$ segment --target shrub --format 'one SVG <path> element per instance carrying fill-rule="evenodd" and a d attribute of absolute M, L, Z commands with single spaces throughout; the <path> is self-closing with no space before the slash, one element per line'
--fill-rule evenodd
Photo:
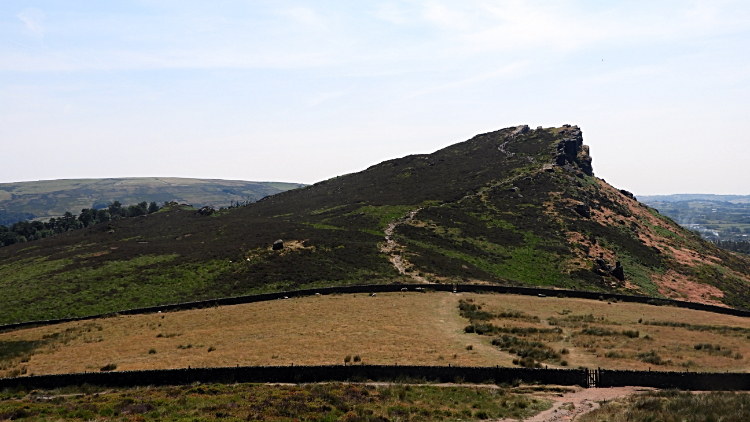
<path fill-rule="evenodd" d="M 731 349 L 722 346 L 718 344 L 703 343 L 699 343 L 694 345 L 695 350 L 705 351 L 712 355 L 717 355 L 721 356 L 728 357 L 732 355 Z"/>
<path fill-rule="evenodd" d="M 466 350 L 473 350 L 473 345 L 467 345 L 466 348 Z"/>
<path fill-rule="evenodd" d="M 491 313 L 481 310 L 481 306 L 468 302 L 470 301 L 460 300 L 459 303 L 459 312 L 461 316 L 470 320 L 470 321 L 479 320 L 488 320 L 493 318 L 493 315 Z"/>
<path fill-rule="evenodd" d="M 602 336 L 614 336 L 619 334 L 615 331 L 604 328 L 596 327 L 589 327 L 591 328 L 585 328 L 579 333 L 583 335 Z"/>
<path fill-rule="evenodd" d="M 568 349 L 566 348 L 564 348 L 560 350 L 560 354 L 563 355 L 565 355 L 570 353 Z"/>
<path fill-rule="evenodd" d="M 116 370 L 117 366 L 118 365 L 114 363 L 110 363 L 100 368 L 100 372 L 101 370 L 103 372 Z"/>
<path fill-rule="evenodd" d="M 157 353 L 156 349 L 153 349 L 153 348 L 149 350 L 148 353 L 151 354 L 155 354 Z"/>
<path fill-rule="evenodd" d="M 361 357 L 359 355 L 355 355 L 353 359 L 354 362 L 361 362 Z"/>
<path fill-rule="evenodd" d="M 568 362 L 565 360 L 561 360 L 560 363 L 561 366 L 568 366 Z"/>
<path fill-rule="evenodd" d="M 476 413 L 475 411 L 474 417 L 477 419 L 483 420 L 488 419 L 490 418 L 489 414 L 485 411 L 477 411 Z"/>
<path fill-rule="evenodd" d="M 350 363 L 352 359 L 351 355 L 346 355 L 344 359 L 345 364 Z"/>
<path fill-rule="evenodd" d="M 493 339 L 492 344 L 507 352 L 515 354 L 521 358 L 531 358 L 537 361 L 555 360 L 560 358 L 560 354 L 555 351 L 541 342 L 524 340 L 514 336 L 502 335 L 504 336 Z M 524 365 L 520 359 L 518 364 Z"/>
<path fill-rule="evenodd" d="M 523 367 L 530 368 L 540 368 L 541 364 L 535 361 L 535 359 L 529 356 L 520 359 L 518 364 Z"/>
<path fill-rule="evenodd" d="M 217 349 L 213 346 L 210 346 L 207 351 L 210 352 L 214 351 Z"/>
<path fill-rule="evenodd" d="M 622 335 L 630 338 L 637 338 L 640 336 L 639 331 L 635 330 L 623 330 L 622 333 Z"/>
<path fill-rule="evenodd" d="M 656 352 L 654 349 L 650 351 L 637 354 L 637 358 L 641 360 L 642 362 L 649 363 L 657 365 L 662 365 L 666 364 Z"/>

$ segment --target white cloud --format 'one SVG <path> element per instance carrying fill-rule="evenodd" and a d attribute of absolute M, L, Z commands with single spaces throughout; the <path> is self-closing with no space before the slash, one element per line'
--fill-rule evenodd
<path fill-rule="evenodd" d="M 17 16 L 25 25 L 24 32 L 33 38 L 40 39 L 44 36 L 45 29 L 43 23 L 46 16 L 44 12 L 41 9 L 32 7 L 33 8 L 27 8 L 21 11 Z"/>
<path fill-rule="evenodd" d="M 281 14 L 292 18 L 296 23 L 301 24 L 307 27 L 319 30 L 323 30 L 327 28 L 327 24 L 322 17 L 310 8 L 304 7 L 296 7 L 282 11 Z"/>
<path fill-rule="evenodd" d="M 458 8 L 452 8 L 436 1 L 432 1 L 425 4 L 423 15 L 425 20 L 443 28 L 452 29 L 464 30 L 469 28 L 473 22 L 473 19 Z"/>
<path fill-rule="evenodd" d="M 369 12 L 369 14 L 377 19 L 385 21 L 394 24 L 405 24 L 412 21 L 408 9 L 405 9 L 396 4 L 391 2 L 392 3 L 383 3 L 378 5 L 374 10 Z"/>
<path fill-rule="evenodd" d="M 493 71 L 481 74 L 453 82 L 438 85 L 416 91 L 403 97 L 402 99 L 412 99 L 426 95 L 448 90 L 452 90 L 496 79 L 507 78 L 511 78 L 522 73 L 527 69 L 529 62 L 524 61 L 522 62 L 515 62 L 501 67 Z"/>

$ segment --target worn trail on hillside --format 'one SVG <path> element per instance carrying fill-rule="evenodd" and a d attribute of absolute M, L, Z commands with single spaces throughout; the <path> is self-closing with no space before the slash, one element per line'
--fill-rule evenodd
<path fill-rule="evenodd" d="M 599 408 L 603 402 L 634 394 L 645 391 L 655 391 L 651 388 L 637 387 L 616 387 L 612 388 L 596 388 L 580 389 L 576 391 L 558 395 L 547 395 L 543 397 L 554 401 L 551 408 L 540 413 L 532 417 L 524 419 L 523 422 L 569 422 L 574 421 L 583 415 Z M 518 420 L 503 418 L 495 422 L 515 422 Z"/>
<path fill-rule="evenodd" d="M 427 284 L 431 283 L 427 279 L 410 270 L 408 262 L 404 259 L 403 254 L 404 246 L 399 244 L 393 239 L 393 235 L 395 228 L 399 225 L 411 222 L 415 215 L 423 208 L 419 208 L 409 212 L 407 216 L 393 221 L 389 223 L 384 232 L 385 234 L 385 243 L 382 249 L 383 253 L 388 253 L 390 261 L 400 274 L 409 276 L 418 282 Z"/>

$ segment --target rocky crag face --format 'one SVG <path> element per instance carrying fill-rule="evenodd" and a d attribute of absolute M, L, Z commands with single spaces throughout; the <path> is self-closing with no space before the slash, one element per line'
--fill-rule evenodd
<path fill-rule="evenodd" d="M 119 220 L 32 243 L 0 249 L 0 303 L 0 322 L 83 315 L 157 304 L 326 285 L 403 282 L 447 283 L 460 282 L 521 284 L 641 294 L 750 308 L 750 259 L 717 248 L 636 200 L 630 193 L 616 189 L 594 175 L 589 150 L 578 127 L 566 125 L 560 128 L 513 127 L 487 133 L 429 154 L 413 155 L 381 163 L 365 170 L 268 197 L 246 207 L 208 214 L 176 205 L 146 217 Z M 283 239 L 283 248 L 273 248 L 273 242 Z"/>

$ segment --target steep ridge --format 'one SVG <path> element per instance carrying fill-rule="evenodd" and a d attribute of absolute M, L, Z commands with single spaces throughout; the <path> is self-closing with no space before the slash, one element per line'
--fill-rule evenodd
<path fill-rule="evenodd" d="M 274 195 L 248 206 L 209 215 L 184 206 L 173 206 L 146 217 L 119 220 L 25 245 L 15 245 L 0 250 L 0 303 L 0 322 L 84 315 L 157 304 L 326 285 L 425 281 L 523 284 L 645 294 L 741 307 L 748 307 L 750 267 L 746 258 L 716 248 L 645 205 L 593 175 L 589 152 L 579 128 L 567 125 L 560 128 L 513 127 L 480 135 L 430 154 L 413 155 L 381 163 L 363 171 Z M 277 239 L 284 240 L 284 249 L 274 251 L 270 245 Z"/>

